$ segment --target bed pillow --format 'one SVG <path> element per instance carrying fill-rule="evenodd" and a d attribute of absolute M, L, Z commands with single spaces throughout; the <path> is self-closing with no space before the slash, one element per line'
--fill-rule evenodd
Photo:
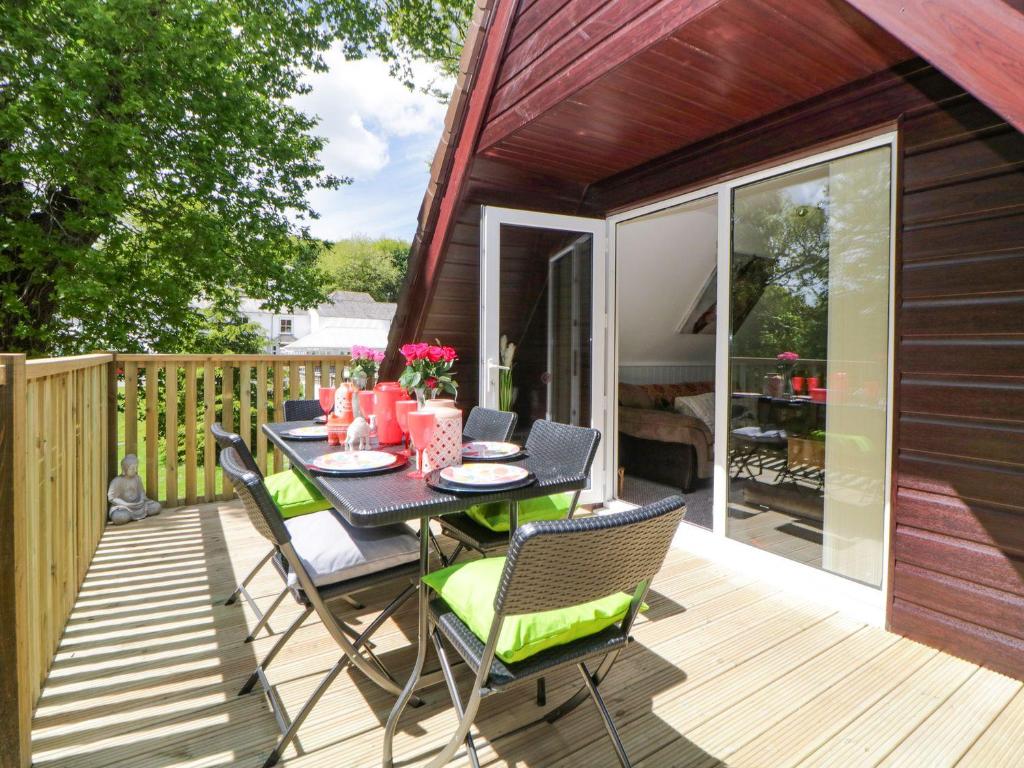
<path fill-rule="evenodd" d="M 697 395 L 676 397 L 674 403 L 674 408 L 677 413 L 693 416 L 707 425 L 710 430 L 714 433 L 715 413 L 715 402 L 714 393 L 709 392 Z"/>

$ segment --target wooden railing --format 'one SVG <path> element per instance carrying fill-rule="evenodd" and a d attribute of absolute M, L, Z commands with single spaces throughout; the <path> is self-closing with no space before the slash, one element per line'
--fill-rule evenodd
<path fill-rule="evenodd" d="M 125 453 L 137 453 L 147 494 L 167 506 L 226 498 L 232 495 L 216 465 L 216 445 L 208 430 L 215 420 L 244 436 L 265 472 L 284 469 L 284 457 L 268 445 L 261 428 L 265 422 L 283 418 L 284 400 L 313 398 L 320 382 L 337 382 L 349 358 L 341 357 L 105 354 L 27 361 L 24 355 L 0 354 L 0 713 L 0 766 L 29 766 L 32 714 L 67 621 L 105 525 L 107 508 L 106 489 Z"/>
<path fill-rule="evenodd" d="M 23 355 L 0 355 L 0 628 L 0 711 L 0 765 L 28 765 L 31 714 L 104 526 L 106 510 L 105 494 L 115 447 L 111 440 L 114 408 L 111 354 L 99 354 L 68 358 L 26 361 Z"/>
<path fill-rule="evenodd" d="M 127 453 L 137 454 L 148 495 L 167 506 L 229 498 L 234 495 L 216 465 L 216 444 L 210 435 L 210 427 L 215 421 L 244 437 L 263 472 L 283 470 L 286 463 L 282 454 L 269 445 L 261 426 L 269 421 L 283 420 L 283 402 L 292 399 L 313 399 L 321 382 L 337 382 L 350 359 L 346 357 L 298 357 L 266 355 L 169 355 L 119 354 L 115 356 L 124 411 L 119 428 L 119 459 Z"/>

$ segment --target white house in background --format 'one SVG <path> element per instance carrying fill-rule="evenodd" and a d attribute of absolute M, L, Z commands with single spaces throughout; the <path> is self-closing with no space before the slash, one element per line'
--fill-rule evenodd
<path fill-rule="evenodd" d="M 267 339 L 266 352 L 285 354 L 347 354 L 353 345 L 361 345 L 382 350 L 386 348 L 390 325 L 396 311 L 397 304 L 376 302 L 368 293 L 344 291 L 337 291 L 329 294 L 328 301 L 314 308 L 290 312 L 273 312 L 263 308 L 260 301 L 246 298 L 240 303 L 240 312 L 251 322 L 261 327 Z"/>

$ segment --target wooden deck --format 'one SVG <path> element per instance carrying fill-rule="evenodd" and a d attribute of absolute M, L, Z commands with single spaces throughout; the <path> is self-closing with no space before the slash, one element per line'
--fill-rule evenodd
<path fill-rule="evenodd" d="M 1024 684 L 797 599 L 710 562 L 674 551 L 654 586 L 647 615 L 636 625 L 636 642 L 615 667 L 605 686 L 607 701 L 636 766 L 960 766 L 1017 766 L 1024 751 Z M 33 734 L 34 766 L 67 768 L 259 766 L 278 735 L 274 720 L 260 693 L 239 697 L 235 693 L 271 640 L 242 644 L 252 617 L 243 607 L 222 605 L 236 581 L 266 549 L 235 502 L 176 509 L 144 522 L 106 531 L 73 612 L 36 713 Z M 596 713 L 586 704 L 555 726 L 541 725 L 509 735 L 513 729 L 537 716 L 532 686 L 485 700 L 477 726 L 482 761 L 488 765 L 586 767 L 616 764 Z M 281 764 L 291 768 L 379 766 L 382 727 L 391 698 L 357 676 L 342 674 L 300 732 L 298 744 Z M 287 705 L 293 712 L 339 655 L 323 628 L 311 618 L 269 671 Z M 406 712 L 395 748 L 406 765 L 417 765 L 445 740 L 455 722 L 445 689 L 427 690 L 427 706 Z M 391 667 L 403 673 L 411 663 L 415 619 L 411 605 L 375 637 L 378 652 Z M 565 672 L 548 679 L 549 702 L 556 703 L 577 686 L 573 672 Z M 280 583 L 269 569 L 253 593 L 268 601 Z M 270 624 L 279 631 L 296 610 L 288 604 Z M 386 593 L 366 595 L 369 610 L 383 605 Z M 356 627 L 367 620 L 353 610 Z"/>

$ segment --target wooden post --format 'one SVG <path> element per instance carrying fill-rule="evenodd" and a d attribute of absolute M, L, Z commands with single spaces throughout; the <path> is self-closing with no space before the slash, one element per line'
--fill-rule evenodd
<path fill-rule="evenodd" d="M 165 368 L 165 389 L 166 397 L 165 420 L 165 447 L 166 465 L 165 469 L 166 477 L 165 485 L 166 495 L 166 506 L 171 507 L 178 505 L 178 455 L 177 451 L 178 417 L 178 364 L 170 361 Z"/>
<path fill-rule="evenodd" d="M 203 438 L 204 473 L 204 500 L 208 502 L 215 500 L 218 495 L 215 486 L 216 459 L 214 438 L 211 432 L 211 427 L 216 420 L 216 407 L 215 392 L 216 388 L 215 369 L 215 363 L 208 360 L 204 366 L 203 373 L 204 405 Z"/>
<path fill-rule="evenodd" d="M 0 495 L 0 626 L 6 629 L 0 633 L 0 711 L 6 713 L 0 719 L 0 765 L 16 768 L 27 768 L 31 762 L 31 720 L 34 703 L 30 694 L 29 671 L 26 642 L 27 618 L 25 569 L 27 557 L 24 526 L 26 478 L 26 376 L 24 355 L 0 355 L 0 488 L 5 489 Z"/>
<path fill-rule="evenodd" d="M 118 461 L 119 453 L 119 443 L 118 426 L 119 422 L 118 399 L 118 388 L 119 382 L 117 357 L 115 354 L 112 359 L 107 365 L 107 467 L 107 483 L 119 473 Z"/>

